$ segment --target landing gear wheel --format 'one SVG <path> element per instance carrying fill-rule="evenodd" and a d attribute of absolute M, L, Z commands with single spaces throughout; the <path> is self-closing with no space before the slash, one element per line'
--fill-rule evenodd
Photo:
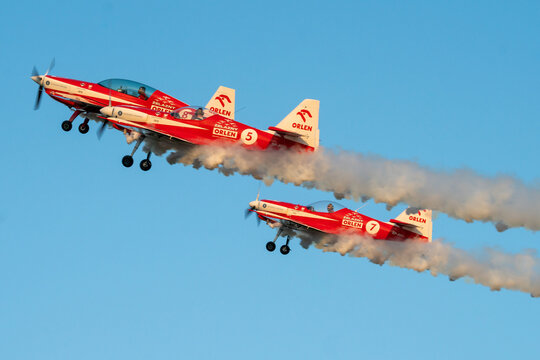
<path fill-rule="evenodd" d="M 71 130 L 72 128 L 72 123 L 70 121 L 66 120 L 67 121 L 63 121 L 61 125 L 62 129 L 67 132 Z"/>
<path fill-rule="evenodd" d="M 145 159 L 140 162 L 140 166 L 141 170 L 146 171 L 148 171 L 151 167 L 152 165 L 150 160 L 146 159 Z"/>
<path fill-rule="evenodd" d="M 276 246 L 274 242 L 271 241 L 266 244 L 266 248 L 269 252 L 273 252 L 275 250 Z"/>
<path fill-rule="evenodd" d="M 85 134 L 88 133 L 89 129 L 89 128 L 88 124 L 82 123 L 81 123 L 78 128 L 78 129 L 81 134 Z"/>
<path fill-rule="evenodd" d="M 280 247 L 280 250 L 281 254 L 286 255 L 290 252 L 290 249 L 288 245 L 284 245 Z"/>
<path fill-rule="evenodd" d="M 134 161 L 133 160 L 132 156 L 128 155 L 127 155 L 122 158 L 122 163 L 124 167 L 130 167 L 132 166 Z"/>

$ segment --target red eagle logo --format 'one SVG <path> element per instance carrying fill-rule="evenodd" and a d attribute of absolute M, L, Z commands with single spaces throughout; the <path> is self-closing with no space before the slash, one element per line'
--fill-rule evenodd
<path fill-rule="evenodd" d="M 304 109 L 300 110 L 302 111 L 297 112 L 297 116 L 298 115 L 302 118 L 303 122 L 306 122 L 306 118 L 305 115 L 307 115 L 310 119 L 312 116 L 311 114 L 308 110 Z"/>
<path fill-rule="evenodd" d="M 231 102 L 230 98 L 226 95 L 225 94 L 221 94 L 214 99 L 218 100 L 220 102 L 222 107 L 225 107 L 225 99 L 228 103 L 232 103 Z"/>

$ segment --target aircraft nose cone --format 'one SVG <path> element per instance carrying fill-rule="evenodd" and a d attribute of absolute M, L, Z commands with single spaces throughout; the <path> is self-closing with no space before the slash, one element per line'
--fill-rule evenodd
<path fill-rule="evenodd" d="M 34 75 L 36 76 L 31 76 L 31 79 L 38 84 L 41 85 L 42 81 L 42 77 L 38 75 Z"/>
<path fill-rule="evenodd" d="M 257 209 L 258 201 L 251 201 L 249 204 L 250 207 L 256 209 Z"/>
<path fill-rule="evenodd" d="M 112 117 L 114 112 L 114 108 L 110 106 L 105 107 L 101 108 L 100 112 L 104 115 L 108 117 Z"/>

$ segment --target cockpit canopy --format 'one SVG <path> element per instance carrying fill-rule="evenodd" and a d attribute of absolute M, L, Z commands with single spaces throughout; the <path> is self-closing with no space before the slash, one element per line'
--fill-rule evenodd
<path fill-rule="evenodd" d="M 187 120 L 203 120 L 207 118 L 216 114 L 216 113 L 206 108 L 195 106 L 185 106 L 187 107 L 182 107 L 175 110 L 171 112 L 172 116 L 178 119 Z"/>
<path fill-rule="evenodd" d="M 340 204 L 336 202 L 330 201 L 318 201 L 307 206 L 306 208 L 311 211 L 320 212 L 327 212 L 329 213 L 338 211 L 344 208 L 346 208 Z"/>
<path fill-rule="evenodd" d="M 150 96 L 157 90 L 149 86 L 138 82 L 122 79 L 108 79 L 100 82 L 98 84 L 106 88 L 130 95 L 138 98 L 142 98 L 146 97 L 145 101 Z"/>

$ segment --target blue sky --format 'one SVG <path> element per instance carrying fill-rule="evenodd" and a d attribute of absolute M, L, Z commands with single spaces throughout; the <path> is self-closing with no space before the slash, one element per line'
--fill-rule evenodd
<path fill-rule="evenodd" d="M 54 75 L 96 82 L 113 77 L 141 81 L 192 104 L 205 104 L 219 84 L 236 88 L 237 120 L 262 128 L 275 125 L 304 98 L 320 99 L 321 145 L 409 160 L 437 169 L 470 168 L 484 175 L 511 174 L 531 185 L 538 184 L 540 96 L 540 5 L 536 2 L 329 2 L 205 2 L 152 4 L 145 1 L 41 4 L 19 0 L 0 14 L 4 148 L 2 155 L 0 222 L 0 359 L 32 359 L 320 358 L 427 359 L 539 357 L 537 325 L 540 314 L 540 301 L 522 293 L 503 290 L 497 293 L 463 280 L 453 282 L 437 277 L 300 247 L 295 240 L 288 256 L 265 252 L 264 243 L 274 237 L 274 231 L 242 216 L 248 202 L 255 198 L 259 184 L 254 179 L 168 164 L 164 158 L 154 158 L 151 172 L 123 168 L 119 160 L 131 150 L 119 132 L 109 131 L 98 142 L 95 122 L 87 135 L 62 132 L 59 124 L 70 116 L 68 109 L 44 96 L 40 111 L 32 111 L 37 87 L 28 77 L 34 64 L 42 73 L 56 56 Z M 468 250 L 490 246 L 513 252 L 540 248 L 538 234 L 519 228 L 498 234 L 491 224 L 467 223 L 440 214 L 434 223 L 434 236 Z M 331 194 L 277 183 L 262 189 L 262 197 L 300 203 L 332 198 Z M 382 221 L 396 216 L 406 205 L 387 211 L 384 205 L 370 203 L 361 211 Z M 361 204 L 342 200 L 347 207 L 355 209 Z"/>

